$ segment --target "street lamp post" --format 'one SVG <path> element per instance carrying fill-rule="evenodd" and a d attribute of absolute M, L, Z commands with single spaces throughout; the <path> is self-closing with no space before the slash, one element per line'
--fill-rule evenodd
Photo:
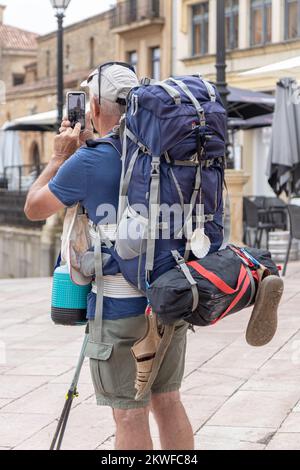
<path fill-rule="evenodd" d="M 217 19 L 216 24 L 217 32 L 216 45 L 217 49 L 216 54 L 216 72 L 217 70 L 216 84 L 218 89 L 224 105 L 227 111 L 227 98 L 228 92 L 226 80 L 226 48 L 225 25 L 225 0 L 217 0 Z"/>
<path fill-rule="evenodd" d="M 227 86 L 226 75 L 226 46 L 225 23 L 225 0 L 216 0 L 217 6 L 216 31 L 216 74 L 216 85 L 217 87 L 224 106 L 227 113 L 228 107 L 227 97 L 229 93 Z M 228 130 L 226 130 L 226 148 L 227 164 L 228 168 L 233 168 L 233 161 L 228 158 L 229 154 L 229 141 Z"/>
<path fill-rule="evenodd" d="M 69 5 L 71 0 L 50 0 L 52 6 L 56 11 L 56 16 L 58 25 L 57 34 L 57 128 L 59 128 L 63 117 L 64 91 L 64 81 L 63 58 L 64 51 L 63 48 L 63 20 L 65 15 L 65 11 Z"/>

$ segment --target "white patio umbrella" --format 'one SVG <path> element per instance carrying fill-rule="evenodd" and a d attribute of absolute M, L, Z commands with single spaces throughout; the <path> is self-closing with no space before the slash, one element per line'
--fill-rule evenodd
<path fill-rule="evenodd" d="M 17 189 L 18 183 L 19 171 L 18 167 L 22 165 L 22 158 L 19 137 L 18 132 L 12 131 L 7 132 L 0 128 L 0 175 L 4 176 L 4 172 L 6 168 L 6 177 L 8 178 L 9 188 L 12 190 Z"/>
<path fill-rule="evenodd" d="M 298 194 L 300 189 L 300 107 L 297 100 L 291 100 L 294 90 L 297 89 L 297 82 L 289 78 L 284 78 L 277 83 L 276 94 L 276 102 L 272 130 L 272 135 L 267 172 L 268 179 L 269 183 L 278 196 L 284 190 L 289 196 L 292 194 Z"/>
<path fill-rule="evenodd" d="M 276 72 L 277 71 L 293 69 L 300 67 L 300 56 L 299 56 L 289 59 L 271 64 L 254 69 L 239 73 L 239 75 L 244 76 L 259 75 L 259 74 Z"/>

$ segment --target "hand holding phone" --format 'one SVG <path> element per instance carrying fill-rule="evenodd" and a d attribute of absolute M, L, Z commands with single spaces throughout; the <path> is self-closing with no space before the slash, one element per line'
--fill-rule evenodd
<path fill-rule="evenodd" d="M 85 130 L 86 99 L 86 94 L 83 92 L 79 92 L 73 91 L 75 92 L 67 92 L 67 109 L 68 119 L 71 124 L 71 126 L 73 129 L 78 121 L 81 125 L 81 131 Z"/>

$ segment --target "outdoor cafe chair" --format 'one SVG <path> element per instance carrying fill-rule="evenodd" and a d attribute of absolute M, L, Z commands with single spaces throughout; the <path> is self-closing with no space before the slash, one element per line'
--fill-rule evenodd
<path fill-rule="evenodd" d="M 278 197 L 266 197 L 264 203 L 264 208 L 267 209 L 267 213 L 268 221 L 274 225 L 274 230 L 276 229 L 283 230 L 287 230 L 287 204 Z"/>
<path fill-rule="evenodd" d="M 286 256 L 283 272 L 283 276 L 285 276 L 289 259 L 292 243 L 294 239 L 300 240 L 300 206 L 289 204 L 288 206 L 288 210 L 290 226 L 290 234 L 288 246 Z"/>
<path fill-rule="evenodd" d="M 264 197 L 245 197 L 243 201 L 244 203 L 244 212 L 245 234 L 245 242 L 250 246 L 260 248 L 262 240 L 263 233 L 266 232 L 267 240 L 267 248 L 269 245 L 269 232 L 274 230 L 274 226 L 273 222 L 270 222 L 268 218 L 268 210 L 264 208 Z M 255 230 L 255 236 L 254 243 L 252 243 L 251 234 Z"/>

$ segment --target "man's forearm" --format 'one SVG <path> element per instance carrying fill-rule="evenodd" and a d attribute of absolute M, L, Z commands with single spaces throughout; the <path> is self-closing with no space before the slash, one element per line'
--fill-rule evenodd
<path fill-rule="evenodd" d="M 75 153 L 80 146 L 79 138 L 81 129 L 80 123 L 77 123 L 74 129 L 69 128 L 54 137 L 54 153 L 50 161 L 45 169 L 32 186 L 28 194 L 24 210 L 27 217 L 31 220 L 44 220 L 59 211 L 65 205 L 49 190 L 48 185 L 49 181 L 55 176 L 59 169 L 66 160 Z"/>

